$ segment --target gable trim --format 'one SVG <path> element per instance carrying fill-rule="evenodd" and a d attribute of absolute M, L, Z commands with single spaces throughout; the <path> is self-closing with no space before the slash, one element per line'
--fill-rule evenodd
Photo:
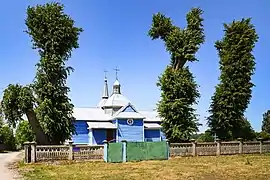
<path fill-rule="evenodd" d="M 129 113 L 135 113 L 138 117 L 134 119 L 145 119 L 145 117 L 139 113 L 131 103 L 129 103 L 125 106 L 124 106 L 117 111 L 114 115 L 113 117 L 114 119 L 117 118 L 121 118 L 123 114 L 127 114 L 123 116 L 126 116 L 122 118 L 129 118 L 131 117 L 126 117 L 128 114 L 128 116 L 132 114 Z M 124 112 L 125 109 L 129 107 L 130 107 L 135 111 L 133 112 Z"/>

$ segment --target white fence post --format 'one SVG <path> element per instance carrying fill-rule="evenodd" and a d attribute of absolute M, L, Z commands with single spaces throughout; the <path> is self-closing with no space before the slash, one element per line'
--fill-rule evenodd
<path fill-rule="evenodd" d="M 73 141 L 71 140 L 67 143 L 69 143 L 69 155 L 68 159 L 70 160 L 74 160 L 73 150 L 74 144 L 73 146 Z"/>

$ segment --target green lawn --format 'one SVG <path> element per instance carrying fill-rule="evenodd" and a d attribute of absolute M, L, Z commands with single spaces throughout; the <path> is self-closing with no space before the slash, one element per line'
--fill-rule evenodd
<path fill-rule="evenodd" d="M 150 179 L 154 180 L 178 179 L 190 180 L 188 179 L 205 180 L 270 180 L 270 156 L 264 155 L 250 155 L 242 156 L 223 156 L 217 157 L 213 156 L 195 157 L 182 157 L 176 158 L 166 161 L 154 161 L 134 162 L 113 164 L 101 162 L 63 162 L 55 164 L 36 164 L 24 165 L 20 164 L 19 169 L 26 179 L 33 180 L 73 180 L 108 179 L 119 180 L 124 179 L 128 180 L 135 179 L 139 179 L 146 180 Z"/>

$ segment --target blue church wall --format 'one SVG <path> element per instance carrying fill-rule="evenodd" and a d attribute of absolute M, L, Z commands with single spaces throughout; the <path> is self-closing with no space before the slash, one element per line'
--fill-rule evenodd
<path fill-rule="evenodd" d="M 86 121 L 76 121 L 74 125 L 75 125 L 77 136 L 75 133 L 72 138 L 72 139 L 74 143 L 75 144 L 88 144 L 89 142 L 89 135 L 88 135 L 89 133 L 88 126 Z"/>
<path fill-rule="evenodd" d="M 145 137 L 145 141 L 155 142 L 156 141 L 160 141 L 161 139 L 161 134 L 159 129 L 145 129 L 144 132 Z"/>
<path fill-rule="evenodd" d="M 106 130 L 104 129 L 93 129 L 92 132 L 92 141 L 93 139 L 92 143 L 95 144 L 103 144 L 103 141 L 106 140 Z"/>
<path fill-rule="evenodd" d="M 127 123 L 127 119 L 118 119 L 117 122 L 118 127 L 117 134 L 117 141 L 120 142 L 123 140 L 125 140 L 131 142 L 143 142 L 144 140 L 144 128 L 143 124 L 144 124 L 142 119 L 134 119 L 134 123 L 132 125 L 128 125 Z"/>
<path fill-rule="evenodd" d="M 108 140 L 107 133 L 108 129 L 93 129 L 92 132 L 92 144 L 94 145 L 99 144 L 97 145 L 103 144 L 103 143 L 104 140 Z M 109 142 L 115 142 L 116 136 L 116 130 L 114 129 L 115 130 L 111 130 L 109 131 L 113 131 L 113 137 L 110 137 L 113 139 Z"/>

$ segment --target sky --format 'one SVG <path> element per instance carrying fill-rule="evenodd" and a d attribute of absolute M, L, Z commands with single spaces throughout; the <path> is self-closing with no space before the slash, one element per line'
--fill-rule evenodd
<path fill-rule="evenodd" d="M 270 75 L 268 70 L 270 66 L 269 57 L 270 38 L 269 34 L 270 30 L 269 20 L 270 14 L 270 1 L 264 0 L 259 1 L 233 0 L 222 1 L 210 0 L 199 1 L 191 0 L 129 0 L 102 0 L 63 0 L 58 2 L 65 4 L 65 12 L 75 20 L 77 26 L 84 29 L 79 38 L 80 47 L 73 52 L 68 64 L 76 69 L 68 79 L 68 85 L 71 89 L 70 97 L 75 107 L 95 107 L 101 98 L 105 68 L 107 70 L 110 92 L 115 78 L 115 67 L 120 68 L 119 79 L 123 93 L 138 110 L 151 110 L 156 108 L 156 104 L 160 97 L 160 91 L 156 86 L 157 78 L 164 70 L 169 61 L 169 56 L 165 49 L 162 40 L 152 40 L 147 34 L 151 24 L 153 14 L 159 12 L 163 13 L 167 16 L 172 18 L 174 24 L 182 28 L 186 26 L 185 14 L 193 7 L 200 7 L 205 12 L 203 13 L 206 40 L 197 54 L 199 61 L 189 64 L 199 86 L 201 96 L 196 107 L 200 120 L 203 125 L 199 131 L 203 131 L 207 128 L 205 118 L 208 114 L 210 99 L 214 92 L 220 73 L 217 52 L 214 46 L 215 41 L 220 40 L 223 36 L 223 23 L 229 23 L 233 21 L 251 17 L 259 36 L 259 40 L 254 50 L 254 55 L 256 59 L 256 70 L 252 80 L 256 85 L 253 89 L 251 102 L 245 114 L 256 131 L 261 129 L 262 114 L 270 107 L 269 97 L 270 87 L 268 79 Z M 35 65 L 39 59 L 36 50 L 32 49 L 31 38 L 23 31 L 27 29 L 24 23 L 27 7 L 45 3 L 51 1 L 39 0 L 30 0 L 18 1 L 13 0 L 1 2 L 0 11 L 1 20 L 0 37 L 1 41 L 0 56 L 1 60 L 0 73 L 0 93 L 9 84 L 13 83 L 28 84 L 33 81 L 36 71 Z"/>

